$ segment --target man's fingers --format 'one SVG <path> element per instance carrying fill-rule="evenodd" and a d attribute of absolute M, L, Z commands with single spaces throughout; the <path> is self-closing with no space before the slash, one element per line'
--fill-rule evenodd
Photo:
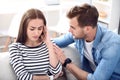
<path fill-rule="evenodd" d="M 57 46 L 58 45 L 53 44 L 54 49 L 57 51 L 61 51 L 62 53 L 62 49 Z"/>

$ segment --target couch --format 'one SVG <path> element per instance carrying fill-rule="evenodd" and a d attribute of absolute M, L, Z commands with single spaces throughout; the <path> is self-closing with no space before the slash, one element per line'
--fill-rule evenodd
<path fill-rule="evenodd" d="M 12 68 L 9 63 L 9 53 L 7 52 L 1 52 L 0 55 L 0 80 L 17 80 L 14 72 Z M 80 61 L 79 63 L 80 59 L 79 55 L 76 49 L 72 46 L 67 46 L 69 47 L 62 48 L 66 56 L 72 59 L 73 62 L 78 66 L 80 66 Z M 77 80 L 70 72 L 65 69 L 65 73 L 66 73 L 67 80 Z M 61 80 L 63 80 L 62 78 Z"/>

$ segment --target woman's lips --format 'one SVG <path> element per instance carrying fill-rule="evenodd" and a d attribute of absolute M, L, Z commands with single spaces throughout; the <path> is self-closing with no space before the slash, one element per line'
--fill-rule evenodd
<path fill-rule="evenodd" d="M 38 36 L 33 36 L 33 38 L 38 39 Z"/>

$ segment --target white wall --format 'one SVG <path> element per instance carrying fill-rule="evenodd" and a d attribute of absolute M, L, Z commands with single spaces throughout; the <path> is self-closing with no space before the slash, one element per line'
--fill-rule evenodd
<path fill-rule="evenodd" d="M 6 14 L 8 13 L 4 14 L 0 14 L 0 34 L 6 35 L 8 29 L 12 19 L 14 15 L 15 14 L 10 13 L 12 14 Z"/>
<path fill-rule="evenodd" d="M 118 31 L 119 22 L 120 16 L 120 8 L 119 10 L 120 6 L 120 0 L 112 0 L 112 4 L 111 15 L 110 22 L 109 26 L 110 30 L 114 30 Z"/>

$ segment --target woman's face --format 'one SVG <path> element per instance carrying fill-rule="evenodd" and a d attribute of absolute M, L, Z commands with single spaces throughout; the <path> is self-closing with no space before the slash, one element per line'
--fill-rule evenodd
<path fill-rule="evenodd" d="M 44 26 L 45 26 L 42 19 L 34 19 L 30 20 L 30 22 L 28 23 L 27 30 L 27 43 L 28 41 L 31 42 L 35 42 L 39 41 L 39 37 L 40 37 L 43 31 Z"/>

